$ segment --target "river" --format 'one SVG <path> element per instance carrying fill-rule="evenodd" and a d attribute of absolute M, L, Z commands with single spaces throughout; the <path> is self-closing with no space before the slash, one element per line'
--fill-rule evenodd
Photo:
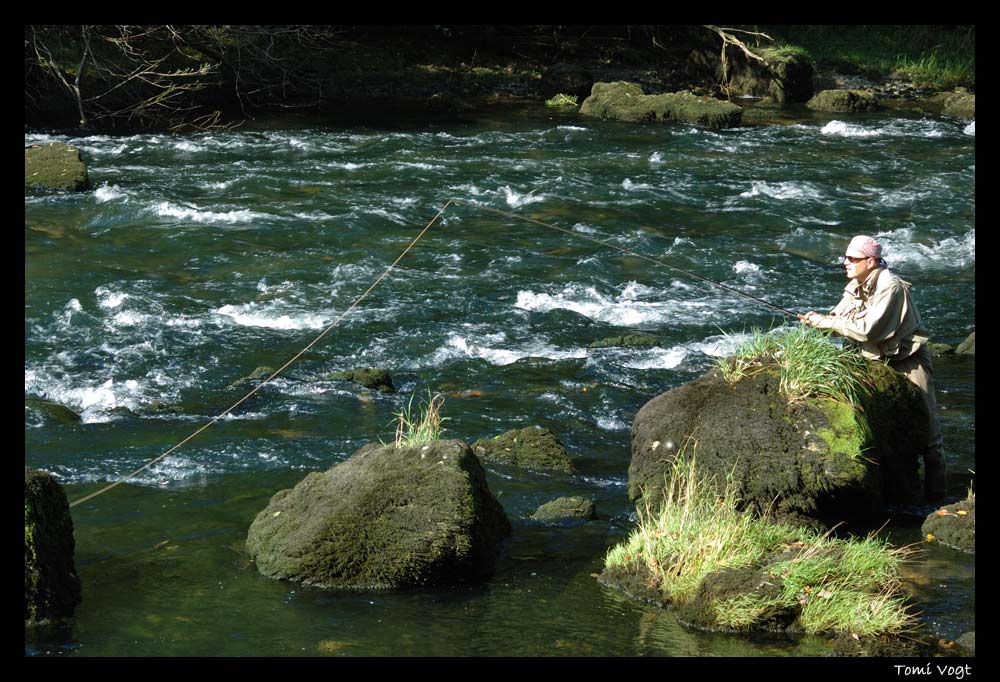
<path fill-rule="evenodd" d="M 664 261 L 794 311 L 833 307 L 845 282 L 838 258 L 852 234 L 873 234 L 886 246 L 890 266 L 908 281 L 934 341 L 958 344 L 975 328 L 975 124 L 897 111 L 846 117 L 800 110 L 765 124 L 716 132 L 683 125 L 635 125 L 581 118 L 572 112 L 525 106 L 486 114 L 328 124 L 303 118 L 203 134 L 68 135 L 26 132 L 24 144 L 68 141 L 81 148 L 94 189 L 78 194 L 25 195 L 25 464 L 54 472 L 72 501 L 140 467 L 223 411 L 259 380 L 245 379 L 260 367 L 278 368 L 328 326 L 374 281 L 449 199 L 459 199 L 368 298 L 282 375 L 202 435 L 127 483 L 72 509 L 83 602 L 69 624 L 25 633 L 28 656 L 820 656 L 830 649 L 818 639 L 762 641 L 686 630 L 671 614 L 597 585 L 605 551 L 624 538 L 636 520 L 626 495 L 630 421 L 649 398 L 702 375 L 754 327 L 768 329 L 785 321 L 772 308 L 584 239 L 478 209 L 488 207 L 554 224 Z M 392 439 L 394 412 L 429 390 L 445 393 L 446 436 L 470 441 L 533 424 L 552 429 L 574 457 L 578 474 L 542 474 L 487 464 L 487 479 L 515 527 L 493 580 L 483 586 L 411 592 L 342 593 L 263 578 L 241 551 L 249 524 L 274 493 L 343 460 L 368 441 Z M 974 629 L 975 558 L 930 544 L 905 578 L 927 628 L 947 640 Z M 951 355 L 935 360 L 951 496 L 964 496 L 975 471 L 975 357 Z M 527 518 L 541 503 L 569 494 L 596 500 L 599 519 L 577 526 L 544 526 Z M 383 395 L 322 375 L 361 366 L 389 368 L 399 392 Z M 630 333 L 654 334 L 658 347 L 589 349 L 596 340 Z M 920 542 L 919 525 L 884 530 L 893 543 Z M 81 419 L 55 419 L 38 400 L 68 407 Z"/>

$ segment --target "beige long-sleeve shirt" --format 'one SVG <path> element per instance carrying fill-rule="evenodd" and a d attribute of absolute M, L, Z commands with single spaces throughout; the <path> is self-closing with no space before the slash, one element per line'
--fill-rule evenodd
<path fill-rule="evenodd" d="M 842 299 L 832 311 L 828 324 L 821 325 L 858 344 L 863 356 L 870 359 L 882 359 L 899 360 L 910 356 L 928 342 L 928 333 L 910 296 L 910 285 L 885 268 L 875 268 L 862 283 L 851 280 L 845 288 Z"/>

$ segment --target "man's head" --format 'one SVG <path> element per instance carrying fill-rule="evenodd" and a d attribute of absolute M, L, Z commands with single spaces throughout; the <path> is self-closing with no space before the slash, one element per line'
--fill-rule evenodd
<path fill-rule="evenodd" d="M 863 235 L 853 237 L 846 250 L 843 259 L 847 277 L 862 282 L 876 268 L 883 264 L 882 257 L 883 250 L 881 245 L 871 237 Z"/>

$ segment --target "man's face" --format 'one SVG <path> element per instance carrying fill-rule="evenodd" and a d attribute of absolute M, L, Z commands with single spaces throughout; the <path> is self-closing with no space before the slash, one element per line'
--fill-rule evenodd
<path fill-rule="evenodd" d="M 862 282 L 877 265 L 876 259 L 865 256 L 858 252 L 849 252 L 843 257 L 843 261 L 845 268 L 847 277 Z"/>

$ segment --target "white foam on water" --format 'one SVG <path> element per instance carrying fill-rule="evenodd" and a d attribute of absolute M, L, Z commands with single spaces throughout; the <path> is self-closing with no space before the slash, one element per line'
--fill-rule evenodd
<path fill-rule="evenodd" d="M 818 200 L 823 198 L 823 194 L 808 183 L 792 182 L 784 182 L 772 183 L 761 181 L 752 181 L 750 190 L 740 194 L 740 198 L 750 198 L 760 196 L 765 196 L 780 200 L 792 200 L 805 199 Z"/>
<path fill-rule="evenodd" d="M 657 165 L 662 163 L 662 156 L 660 152 L 654 152 L 649 156 L 648 160 L 650 164 L 657 164 Z"/>
<path fill-rule="evenodd" d="M 119 418 L 110 411 L 126 409 L 134 412 L 145 400 L 144 387 L 139 381 L 132 379 L 121 381 L 108 379 L 100 383 L 75 383 L 79 377 L 57 376 L 45 370 L 25 370 L 25 394 L 36 395 L 44 399 L 66 407 L 79 415 L 83 424 L 107 422 Z"/>
<path fill-rule="evenodd" d="M 741 260 L 735 263 L 732 268 L 734 272 L 740 275 L 750 276 L 761 275 L 762 271 L 759 265 L 746 261 Z"/>
<path fill-rule="evenodd" d="M 328 318 L 312 313 L 290 313 L 282 311 L 274 302 L 268 302 L 263 304 L 253 303 L 238 305 L 225 305 L 213 311 L 215 314 L 228 318 L 237 325 L 250 327 L 289 330 L 323 329 L 329 322 Z"/>
<path fill-rule="evenodd" d="M 820 130 L 820 134 L 829 136 L 848 137 L 860 137 L 864 138 L 871 137 L 877 137 L 883 134 L 880 130 L 853 124 L 849 124 L 838 120 L 835 120 L 828 123 Z"/>
<path fill-rule="evenodd" d="M 597 417 L 596 424 L 600 429 L 608 431 L 625 431 L 629 430 L 630 426 L 628 423 L 615 417 L 602 414 Z"/>
<path fill-rule="evenodd" d="M 567 125 L 561 125 L 556 128 L 558 130 L 581 131 L 586 131 L 589 129 L 584 127 L 579 126 Z"/>
<path fill-rule="evenodd" d="M 120 307 L 129 296 L 126 292 L 114 291 L 105 286 L 98 286 L 95 290 L 99 307 L 107 310 L 111 310 Z"/>
<path fill-rule="evenodd" d="M 238 178 L 224 181 L 206 182 L 201 184 L 202 189 L 219 190 L 223 190 L 227 189 L 237 182 Z"/>
<path fill-rule="evenodd" d="M 498 366 L 508 365 L 526 358 L 541 358 L 554 361 L 587 357 L 586 349 L 581 348 L 564 350 L 540 340 L 533 340 L 515 347 L 507 342 L 506 334 L 485 334 L 475 337 L 470 334 L 465 335 L 452 332 L 447 338 L 444 345 L 431 355 L 428 362 L 432 366 L 437 366 L 455 359 L 466 358 L 477 358 Z"/>
<path fill-rule="evenodd" d="M 519 207 L 534 203 L 545 201 L 548 198 L 544 195 L 535 195 L 533 189 L 526 194 L 521 194 L 514 190 L 509 186 L 505 186 L 497 189 L 497 194 L 503 197 L 508 206 L 513 207 Z"/>
<path fill-rule="evenodd" d="M 628 368 L 641 370 L 660 369 L 674 369 L 680 367 L 690 360 L 706 356 L 716 358 L 729 356 L 741 345 L 752 337 L 748 333 L 733 333 L 726 335 L 713 336 L 701 341 L 695 341 L 668 348 L 655 347 L 641 350 L 630 349 L 624 359 L 620 358 L 615 361 Z"/>
<path fill-rule="evenodd" d="M 246 209 L 226 212 L 218 212 L 200 209 L 196 207 L 183 207 L 164 201 L 155 205 L 150 209 L 159 216 L 175 218 L 200 223 L 249 223 L 259 219 L 273 219 L 273 217 Z"/>
<path fill-rule="evenodd" d="M 567 285 L 561 293 L 553 294 L 522 290 L 518 292 L 515 307 L 533 312 L 547 312 L 558 309 L 570 310 L 593 320 L 618 326 L 635 326 L 652 323 L 660 323 L 672 317 L 669 309 L 677 304 L 669 301 L 645 301 L 637 300 L 638 296 L 648 295 L 653 291 L 631 282 L 625 286 L 620 294 L 611 296 L 602 293 L 593 287 L 578 285 Z"/>
<path fill-rule="evenodd" d="M 110 186 L 104 182 L 94 193 L 94 198 L 99 203 L 103 203 L 120 199 L 127 203 L 129 198 L 127 194 L 116 185 Z"/>
<path fill-rule="evenodd" d="M 175 143 L 174 147 L 177 151 L 188 152 L 201 152 L 207 150 L 204 146 L 188 140 L 181 140 Z"/>
<path fill-rule="evenodd" d="M 884 254 L 890 268 L 913 267 L 944 268 L 965 268 L 975 263 L 975 230 L 970 230 L 967 234 L 929 242 L 919 238 L 920 231 L 914 226 L 908 226 L 887 232 L 879 232 L 873 235 L 883 246 Z"/>
<path fill-rule="evenodd" d="M 340 162 L 330 162 L 324 165 L 329 168 L 337 168 L 352 171 L 360 169 L 370 165 L 366 163 Z"/>
<path fill-rule="evenodd" d="M 422 170 L 447 170 L 446 166 L 439 165 L 422 162 L 397 162 L 392 165 L 397 169 L 414 168 Z"/>
<path fill-rule="evenodd" d="M 673 348 L 652 348 L 642 351 L 638 356 L 618 361 L 624 366 L 633 369 L 647 370 L 652 369 L 673 369 L 682 364 L 689 354 L 689 350 L 683 347 Z"/>
<path fill-rule="evenodd" d="M 625 178 L 620 186 L 627 191 L 653 189 L 653 186 L 645 183 L 633 183 L 629 178 Z"/>
<path fill-rule="evenodd" d="M 975 136 L 975 120 L 973 120 L 963 129 L 963 133 L 970 136 Z"/>
<path fill-rule="evenodd" d="M 400 225 L 409 225 L 410 223 L 407 218 L 399 213 L 390 211 L 382 208 L 372 208 L 364 211 L 365 214 L 378 216 Z"/>

